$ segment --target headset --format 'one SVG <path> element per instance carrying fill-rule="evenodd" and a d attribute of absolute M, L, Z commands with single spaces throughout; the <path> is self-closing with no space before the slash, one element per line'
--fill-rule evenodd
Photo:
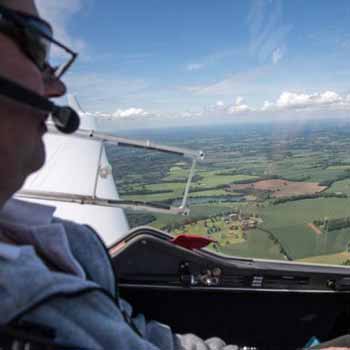
<path fill-rule="evenodd" d="M 68 134 L 74 133 L 79 128 L 80 120 L 78 113 L 68 106 L 58 106 L 47 98 L 40 95 L 12 81 L 0 76 L 0 94 L 15 101 L 43 112 L 50 113 L 53 121 L 57 129 L 63 133 Z"/>

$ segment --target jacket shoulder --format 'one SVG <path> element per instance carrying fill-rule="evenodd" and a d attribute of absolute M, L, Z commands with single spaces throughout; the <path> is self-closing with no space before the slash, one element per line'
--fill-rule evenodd
<path fill-rule="evenodd" d="M 116 280 L 110 256 L 104 243 L 93 228 L 89 226 L 80 224 L 59 218 L 54 217 L 52 223 L 58 223 L 63 225 L 69 242 L 72 253 L 81 265 L 83 268 L 88 278 L 101 286 L 114 296 L 116 295 Z"/>

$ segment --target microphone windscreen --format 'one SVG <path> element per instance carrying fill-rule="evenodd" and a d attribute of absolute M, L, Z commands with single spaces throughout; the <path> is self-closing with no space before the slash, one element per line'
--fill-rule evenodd
<path fill-rule="evenodd" d="M 63 133 L 70 134 L 74 133 L 79 128 L 80 124 L 80 118 L 78 114 L 72 108 L 65 106 L 63 107 L 56 107 L 55 111 L 52 114 L 52 118 L 55 125 L 57 129 Z"/>

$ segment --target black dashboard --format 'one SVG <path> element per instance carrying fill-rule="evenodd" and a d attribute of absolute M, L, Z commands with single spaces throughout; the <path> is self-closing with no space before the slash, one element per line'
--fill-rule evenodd
<path fill-rule="evenodd" d="M 350 291 L 350 269 L 346 267 L 326 266 L 277 261 L 260 260 L 223 256 L 205 249 L 197 250 L 190 250 L 174 244 L 170 235 L 164 232 L 147 227 L 142 227 L 133 231 L 121 241 L 117 242 L 110 250 L 115 268 L 121 285 L 167 288 L 216 289 L 265 291 L 274 290 L 282 291 L 323 292 L 345 292 Z"/>
<path fill-rule="evenodd" d="M 350 270 L 346 267 L 309 265 L 291 262 L 251 259 L 223 256 L 206 249 L 190 250 L 174 244 L 172 236 L 164 232 L 147 227 L 139 227 L 131 232 L 110 249 L 113 265 L 118 278 L 119 289 L 122 297 L 133 305 L 135 313 L 143 313 L 150 319 L 154 319 L 171 326 L 175 333 L 193 333 L 205 338 L 219 336 L 228 343 L 264 350 L 294 350 L 303 346 L 313 336 L 324 341 L 350 332 Z"/>

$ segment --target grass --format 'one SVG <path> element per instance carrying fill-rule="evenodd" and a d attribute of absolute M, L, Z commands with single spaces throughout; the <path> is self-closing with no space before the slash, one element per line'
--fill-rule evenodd
<path fill-rule="evenodd" d="M 319 167 L 311 168 L 310 167 L 306 168 L 300 167 L 301 168 L 296 167 L 286 168 L 288 167 L 283 167 L 275 169 L 275 173 L 284 178 L 294 180 L 292 179 L 296 179 L 308 177 L 308 182 L 316 182 L 318 183 L 323 181 L 334 180 L 341 175 L 345 173 L 341 170 L 326 170 Z"/>
<path fill-rule="evenodd" d="M 231 256 L 250 257 L 259 258 L 264 258 L 280 260 L 284 260 L 284 258 L 280 251 L 279 247 L 272 242 L 268 237 L 268 235 L 258 230 L 252 230 L 247 232 L 247 241 L 241 243 L 228 246 L 221 249 L 220 248 L 220 252 Z"/>
<path fill-rule="evenodd" d="M 175 166 L 170 168 L 168 176 L 164 177 L 163 180 L 164 181 L 171 181 L 175 179 L 187 179 L 189 175 L 189 169 L 184 169 L 183 167 L 179 166 Z"/>
<path fill-rule="evenodd" d="M 323 255 L 311 257 L 306 258 L 298 260 L 299 261 L 304 263 L 323 264 L 337 265 L 341 265 L 348 260 L 350 260 L 350 253 L 348 252 L 339 252 L 341 253 Z"/>
<path fill-rule="evenodd" d="M 344 250 L 345 245 L 350 238 L 350 233 L 341 231 L 334 231 L 326 245 L 315 234 L 307 225 L 314 220 L 326 217 L 335 218 L 350 215 L 350 199 L 321 198 L 320 199 L 306 200 L 271 206 L 265 204 L 265 208 L 258 208 L 253 205 L 245 205 L 246 210 L 250 212 L 256 212 L 265 220 L 261 227 L 274 233 L 288 253 L 294 259 L 301 259 L 313 256 L 320 256 L 326 249 L 333 253 Z M 274 246 L 270 240 L 261 233 L 255 232 L 252 239 L 244 242 L 234 244 L 230 243 L 223 248 L 223 253 L 237 255 L 270 258 L 282 257 L 278 247 Z M 159 201 L 177 197 L 181 197 L 184 186 L 178 182 L 145 186 L 147 190 L 172 189 L 172 193 L 148 195 L 142 196 L 143 201 Z M 235 208 L 241 204 L 230 205 L 224 202 L 222 206 L 216 203 L 209 206 L 194 206 L 190 218 L 202 218 L 206 216 L 212 216 Z M 173 223 L 183 224 L 187 217 L 179 217 L 156 215 L 157 220 L 151 225 L 160 228 Z M 204 171 L 200 174 L 206 179 L 214 179 L 209 185 L 217 184 L 217 178 L 224 182 L 235 179 L 242 179 L 242 176 L 215 176 L 212 172 Z M 190 193 L 191 198 L 200 197 L 228 195 L 224 190 L 210 190 L 206 191 Z M 350 194 L 350 179 L 334 183 L 330 190 L 342 192 L 346 189 Z M 191 233 L 204 234 L 206 230 L 201 222 L 196 226 L 191 227 Z M 129 199 L 141 200 L 141 196 L 128 196 Z M 263 249 L 255 247 L 255 243 L 262 244 Z"/>
<path fill-rule="evenodd" d="M 181 198 L 184 192 L 186 183 L 161 183 L 157 184 L 148 185 L 144 186 L 144 190 L 150 192 L 155 192 L 163 190 L 168 190 L 172 192 L 164 193 L 151 193 L 144 195 L 139 194 L 135 195 L 123 195 L 121 199 L 125 199 L 139 201 L 139 200 L 151 202 L 170 200 L 169 199 Z M 138 190 L 141 190 L 141 187 L 139 187 Z"/>
<path fill-rule="evenodd" d="M 228 193 L 221 189 L 215 190 L 209 189 L 206 192 L 206 188 L 210 188 L 221 185 L 225 185 L 234 182 L 249 179 L 255 179 L 256 177 L 248 175 L 241 175 L 223 176 L 215 175 L 215 171 L 202 171 L 197 174 L 203 177 L 203 179 L 196 183 L 192 184 L 192 188 L 203 189 L 203 191 L 197 192 L 190 192 L 190 196 L 193 198 L 201 197 L 229 195 L 237 195 L 237 193 Z M 123 195 L 121 198 L 135 201 L 139 200 L 151 202 L 163 201 L 173 199 L 181 198 L 184 192 L 186 183 L 170 182 L 166 183 L 150 184 L 143 187 L 139 186 L 138 187 L 134 186 L 133 190 L 144 190 L 148 192 L 155 192 L 165 190 L 172 191 L 167 193 L 149 193 L 145 195 L 137 194 L 139 195 Z M 173 167 L 173 172 L 178 176 L 183 169 L 179 167 Z M 162 180 L 169 179 L 171 178 L 168 176 Z"/>
<path fill-rule="evenodd" d="M 260 176 L 275 175 L 291 180 L 302 180 L 313 182 L 321 182 L 336 179 L 350 169 L 350 165 L 330 166 L 326 165 L 350 163 L 350 152 L 349 133 L 345 135 L 336 131 L 329 132 L 328 126 L 324 131 L 297 135 L 287 134 L 288 142 L 279 142 L 278 138 L 263 130 L 255 131 L 247 130 L 233 136 L 229 133 L 223 137 L 219 133 L 190 138 L 185 142 L 181 142 L 181 146 L 203 149 L 207 154 L 205 161 L 199 163 L 195 174 L 202 176 L 192 186 L 203 191 L 189 193 L 192 198 L 236 195 L 232 193 L 226 193 L 223 188 L 213 189 L 215 187 L 249 179 L 258 180 Z M 193 206 L 190 217 L 155 214 L 156 220 L 151 225 L 161 228 L 167 225 L 184 224 L 189 219 L 199 221 L 184 228 L 190 233 L 205 234 L 207 230 L 203 218 L 222 214 L 238 207 L 249 213 L 256 213 L 265 220 L 260 226 L 272 232 L 281 243 L 289 255 L 298 260 L 320 263 L 341 264 L 350 257 L 345 251 L 350 238 L 350 229 L 337 230 L 319 236 L 307 225 L 317 219 L 350 216 L 350 199 L 330 198 L 321 198 L 317 199 L 296 201 L 272 206 L 268 199 L 263 203 L 217 203 Z M 185 181 L 189 173 L 187 162 L 169 162 L 167 172 L 160 172 L 164 167 L 152 168 L 143 166 L 144 171 L 134 172 L 132 177 L 128 177 L 132 183 L 128 191 L 146 190 L 151 191 L 169 190 L 171 192 L 143 195 L 134 195 L 126 197 L 133 200 L 162 201 L 181 197 L 186 184 L 176 181 Z M 219 249 L 225 254 L 249 257 L 276 259 L 284 259 L 279 246 L 272 241 L 267 233 L 257 230 L 247 231 L 247 240 L 231 237 L 223 222 L 215 224 L 221 230 L 211 235 L 225 243 Z M 327 191 L 332 192 L 342 192 L 350 196 L 350 179 L 335 182 Z M 145 187 L 135 185 L 144 181 Z M 225 173 L 221 177 L 218 173 Z"/>
<path fill-rule="evenodd" d="M 121 196 L 121 199 L 126 200 L 136 201 L 155 202 L 160 202 L 172 199 L 179 198 L 182 196 L 182 192 L 177 193 L 173 192 L 174 193 L 149 194 L 147 195 L 137 195 Z"/>
<path fill-rule="evenodd" d="M 324 181 L 333 180 L 344 173 L 347 167 L 329 167 L 325 170 L 319 163 L 327 159 L 321 154 L 308 154 L 302 154 L 298 157 L 287 158 L 282 160 L 265 162 L 266 165 L 270 164 L 267 168 L 270 175 L 277 175 L 287 179 L 295 179 L 297 180 L 301 178 L 308 177 L 310 182 L 320 182 Z"/>
<path fill-rule="evenodd" d="M 327 191 L 328 192 L 342 192 L 348 195 L 350 195 L 350 179 L 346 179 L 346 180 L 339 181 L 334 183 Z"/>
<path fill-rule="evenodd" d="M 207 197 L 224 196 L 235 196 L 240 195 L 240 193 L 232 192 L 227 192 L 224 190 L 207 190 L 209 191 L 191 192 L 189 194 L 189 196 L 193 198 L 203 197 Z"/>
<path fill-rule="evenodd" d="M 227 175 L 224 176 L 216 175 L 216 171 L 212 172 L 199 172 L 198 175 L 202 176 L 204 180 L 202 180 L 197 183 L 196 182 L 196 187 L 211 187 L 220 185 L 224 185 L 244 180 L 257 179 L 257 177 L 256 176 L 246 175 L 231 175 L 227 176 Z"/>
<path fill-rule="evenodd" d="M 326 169 L 333 170 L 346 170 L 350 169 L 350 165 L 341 165 L 337 166 L 331 166 Z"/>
<path fill-rule="evenodd" d="M 151 226 L 158 228 L 161 228 L 169 224 L 172 225 L 177 223 L 182 225 L 186 220 L 190 219 L 194 219 L 199 220 L 203 218 L 222 214 L 226 212 L 232 211 L 232 210 L 237 208 L 238 204 L 234 203 L 234 204 L 227 205 L 227 202 L 222 204 L 208 205 L 199 205 L 191 207 L 191 211 L 189 216 L 178 216 L 162 214 L 154 214 L 156 221 L 152 222 Z"/>
<path fill-rule="evenodd" d="M 198 221 L 192 224 L 187 225 L 182 229 L 173 231 L 173 234 L 176 235 L 183 233 L 187 233 L 207 236 L 218 241 L 221 247 L 226 247 L 231 245 L 240 243 L 244 242 L 242 229 L 234 230 L 230 230 L 230 226 L 234 223 L 226 224 L 223 219 L 219 219 L 214 221 L 213 223 L 210 219 Z M 211 228 L 215 228 L 219 230 L 218 232 L 212 233 L 207 232 Z"/>
<path fill-rule="evenodd" d="M 315 233 L 306 225 L 314 220 L 326 217 L 331 218 L 346 216 L 350 214 L 350 199 L 326 198 L 319 199 L 298 201 L 299 202 L 290 202 L 276 206 L 270 206 L 261 209 L 257 209 L 259 215 L 263 217 L 264 223 L 260 226 L 273 232 L 283 245 L 289 254 L 295 259 L 299 259 L 311 256 L 320 255 L 321 250 L 325 248 L 321 245 L 319 241 L 322 237 L 316 237 Z M 347 232 L 340 230 L 332 233 L 331 239 L 327 245 L 327 249 L 337 250 L 344 250 L 344 245 L 346 240 Z"/>

